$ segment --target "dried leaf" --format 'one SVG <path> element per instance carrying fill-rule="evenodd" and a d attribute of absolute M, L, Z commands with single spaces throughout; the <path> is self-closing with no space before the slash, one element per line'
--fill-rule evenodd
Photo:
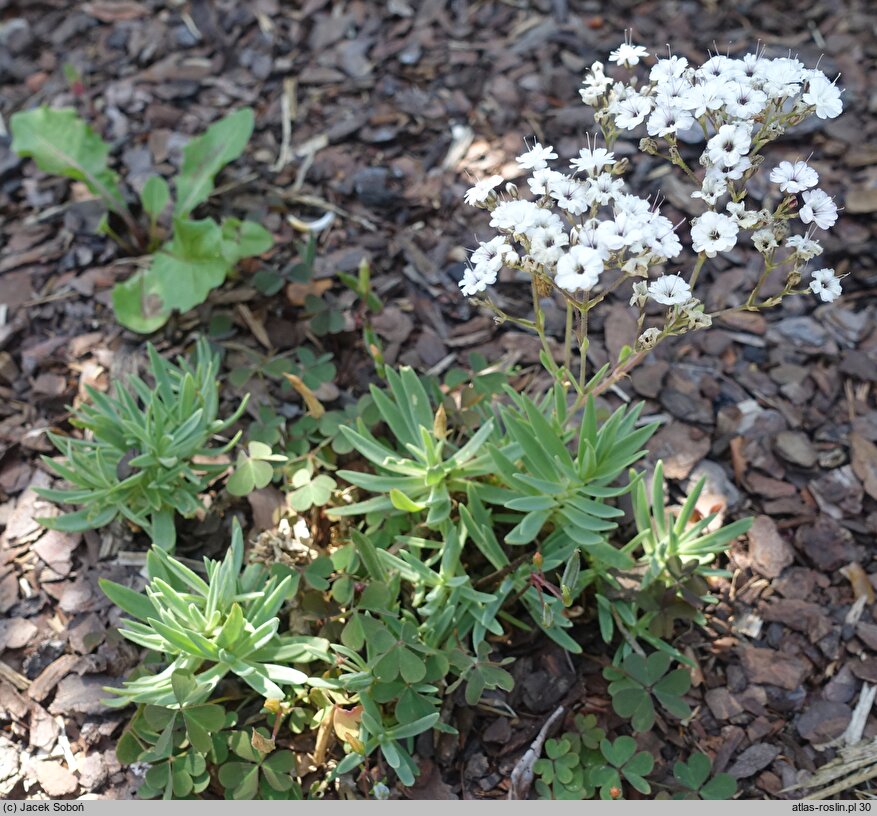
<path fill-rule="evenodd" d="M 325 408 L 317 398 L 312 390 L 303 382 L 301 378 L 294 374 L 284 373 L 286 378 L 303 399 L 307 407 L 307 413 L 316 419 L 322 417 L 325 412 Z"/>

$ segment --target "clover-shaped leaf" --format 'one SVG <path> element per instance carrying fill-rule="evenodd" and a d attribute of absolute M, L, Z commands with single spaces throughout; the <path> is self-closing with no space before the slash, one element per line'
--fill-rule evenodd
<path fill-rule="evenodd" d="M 658 651 L 646 658 L 636 654 L 627 655 L 620 667 L 610 666 L 604 669 L 604 677 L 611 681 L 609 687 L 614 709 L 618 715 L 629 719 L 634 730 L 639 733 L 650 730 L 654 724 L 656 714 L 653 697 L 671 714 L 681 719 L 691 716 L 691 709 L 682 697 L 690 688 L 690 676 L 684 668 L 668 672 L 672 657 L 664 652 Z"/>
<path fill-rule="evenodd" d="M 313 476 L 305 467 L 294 473 L 291 482 L 293 489 L 288 495 L 287 499 L 291 508 L 299 512 L 303 512 L 314 506 L 322 506 L 328 503 L 331 496 L 337 485 L 334 479 L 324 474 Z"/>
<path fill-rule="evenodd" d="M 294 755 L 288 750 L 276 751 L 270 754 L 265 754 L 254 747 L 252 737 L 245 732 L 239 731 L 233 733 L 229 738 L 229 747 L 242 761 L 225 762 L 219 770 L 219 779 L 226 791 L 227 798 L 238 800 L 254 799 L 260 791 L 265 795 L 270 796 L 271 792 L 285 792 L 291 790 L 295 783 L 291 775 L 295 765 Z M 258 729 L 261 738 L 268 739 L 267 730 Z"/>
<path fill-rule="evenodd" d="M 708 800 L 721 800 L 730 799 L 736 791 L 737 787 L 736 780 L 727 773 L 719 773 L 707 783 L 712 764 L 707 756 L 699 752 L 691 755 L 687 762 L 678 761 L 674 764 L 673 775 L 678 782 L 697 796 L 693 797 Z M 692 798 L 685 793 L 678 793 L 672 798 Z"/>
<path fill-rule="evenodd" d="M 285 462 L 287 457 L 277 454 L 273 454 L 271 448 L 262 442 L 253 440 L 248 443 L 248 452 L 240 454 L 234 471 L 228 480 L 226 487 L 229 493 L 234 496 L 246 496 L 254 490 L 266 487 L 270 482 L 274 473 L 273 462 Z"/>

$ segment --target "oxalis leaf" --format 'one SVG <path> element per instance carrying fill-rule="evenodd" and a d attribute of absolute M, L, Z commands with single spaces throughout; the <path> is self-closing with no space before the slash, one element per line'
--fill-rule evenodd
<path fill-rule="evenodd" d="M 79 116 L 73 108 L 52 109 L 43 106 L 36 109 L 14 114 L 9 121 L 13 137 L 11 149 L 20 156 L 33 158 L 42 171 L 84 182 L 91 192 L 100 197 L 109 208 L 117 212 L 128 211 L 117 182 L 117 175 L 107 168 L 109 147 Z"/>
<path fill-rule="evenodd" d="M 246 108 L 229 115 L 210 126 L 204 134 L 190 141 L 183 151 L 183 161 L 180 174 L 176 180 L 177 199 L 174 211 L 176 217 L 188 215 L 199 204 L 208 198 L 213 189 L 215 176 L 224 166 L 239 157 L 246 147 L 254 128 L 254 115 L 252 109 Z"/>

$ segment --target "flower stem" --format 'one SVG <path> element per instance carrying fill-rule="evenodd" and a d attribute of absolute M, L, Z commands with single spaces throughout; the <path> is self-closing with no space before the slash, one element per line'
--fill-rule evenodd
<path fill-rule="evenodd" d="M 690 290 L 693 290 L 706 259 L 706 256 L 705 252 L 700 252 L 694 267 L 689 283 Z"/>

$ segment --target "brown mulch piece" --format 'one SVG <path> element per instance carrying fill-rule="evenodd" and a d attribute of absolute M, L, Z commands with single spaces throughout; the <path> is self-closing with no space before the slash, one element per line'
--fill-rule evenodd
<path fill-rule="evenodd" d="M 873 116 L 877 53 L 869 36 L 877 23 L 877 7 L 852 0 L 799 7 L 784 0 L 739 6 L 693 0 L 598 4 L 580 0 L 389 2 L 326 0 L 166 4 L 157 0 L 28 3 L 4 2 L 0 31 L 0 115 L 41 103 L 76 106 L 111 143 L 121 173 L 135 190 L 153 173 L 173 174 L 187 138 L 236 105 L 255 106 L 257 130 L 248 153 L 219 180 L 229 188 L 208 206 L 254 218 L 274 232 L 276 248 L 194 313 L 174 320 L 156 340 L 163 353 L 174 353 L 213 321 L 239 344 L 280 354 L 308 340 L 300 284 L 263 299 L 247 284 L 261 265 L 276 271 L 295 261 L 298 236 L 286 216 L 310 220 L 332 209 L 336 222 L 320 236 L 314 290 L 345 315 L 345 332 L 317 341 L 335 356 L 339 380 L 322 399 L 335 404 L 365 391 L 371 375 L 348 295 L 330 286 L 335 271 L 353 272 L 365 256 L 386 307 L 375 323 L 388 362 L 436 372 L 467 365 L 470 351 L 527 367 L 538 361 L 535 339 L 497 326 L 460 297 L 457 284 L 476 233 L 487 234 L 487 217 L 461 203 L 472 178 L 499 171 L 513 178 L 523 138 L 534 135 L 568 158 L 594 123 L 576 93 L 583 71 L 633 28 L 636 41 L 696 58 L 718 43 L 795 54 L 843 77 L 844 117 L 788 133 L 772 157 L 794 159 L 812 153 L 824 187 L 842 198 L 846 212 L 826 238 L 821 264 L 848 274 L 843 300 L 822 306 L 804 297 L 766 315 L 743 315 L 663 347 L 619 388 L 667 421 L 651 446 L 651 462 L 663 457 L 675 500 L 701 475 L 709 477 L 707 513 L 718 507 L 726 520 L 755 515 L 753 530 L 730 554 L 731 579 L 716 579 L 708 632 L 682 638 L 701 673 L 689 696 L 699 713 L 681 734 L 672 725 L 641 740 L 665 775 L 694 749 L 704 751 L 739 780 L 742 798 L 801 796 L 782 791 L 834 755 L 825 745 L 841 732 L 864 682 L 877 682 L 877 618 L 863 581 L 877 587 L 877 402 L 876 272 L 877 154 Z M 138 782 L 111 753 L 125 716 L 100 707 L 101 687 L 117 684 L 139 655 L 112 630 L 119 619 L 96 585 L 100 576 L 135 584 L 138 567 L 118 564 L 114 553 L 141 545 L 130 531 L 115 527 L 81 537 L 44 531 L 34 518 L 57 511 L 30 489 L 52 483 L 38 455 L 52 452 L 45 430 L 68 429 L 68 405 L 142 364 L 142 339 L 123 332 L 113 321 L 108 291 L 131 271 L 112 243 L 94 235 L 100 212 L 77 185 L 44 176 L 12 154 L 4 137 L 0 152 L 0 615 L 0 796 L 128 797 Z M 453 709 L 460 736 L 422 737 L 416 744 L 424 772 L 409 798 L 502 797 L 515 762 L 556 704 L 596 713 L 610 731 L 618 726 L 598 664 L 534 642 L 514 644 L 516 690 L 489 699 L 489 710 Z M 692 200 L 629 141 L 618 144 L 645 192 L 663 193 L 676 220 L 694 213 Z M 742 246 L 706 274 L 708 301 L 717 307 L 753 277 L 752 250 Z M 593 319 L 592 352 L 597 365 L 632 339 L 625 309 L 615 306 Z M 198 555 L 225 547 L 225 530 L 216 514 L 188 527 L 180 545 Z M 500 281 L 496 294 L 508 311 L 526 311 L 526 292 L 512 279 Z M 272 523 L 277 497 L 267 493 L 250 501 L 254 529 Z M 580 626 L 588 656 L 606 659 L 591 626 Z M 292 139 L 283 149 L 283 95 L 291 95 Z M 548 329 L 562 333 L 562 314 L 548 312 Z M 847 621 L 854 599 L 865 596 L 858 620 Z M 877 736 L 877 718 L 870 716 L 864 736 Z M 228 352 L 228 367 L 242 364 L 240 352 Z"/>

